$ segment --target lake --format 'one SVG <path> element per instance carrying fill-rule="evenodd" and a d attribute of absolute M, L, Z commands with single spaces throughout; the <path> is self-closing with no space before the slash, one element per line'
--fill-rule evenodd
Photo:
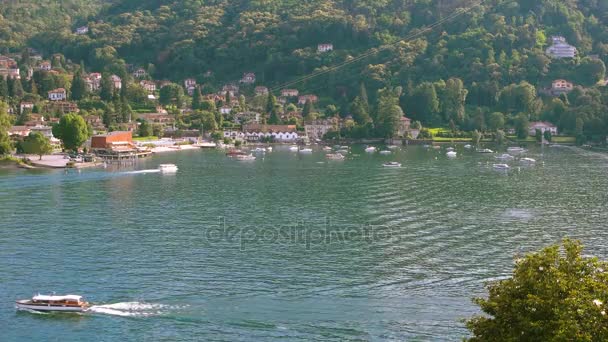
<path fill-rule="evenodd" d="M 320 149 L 309 155 L 295 154 L 282 146 L 250 163 L 231 160 L 219 151 L 191 151 L 159 155 L 139 162 L 134 168 L 51 171 L 0 170 L 0 319 L 3 341 L 90 340 L 103 341 L 132 340 L 459 340 L 468 334 L 462 321 L 479 311 L 470 298 L 485 294 L 484 283 L 511 275 L 515 257 L 569 237 L 583 240 L 587 253 L 608 259 L 607 201 L 608 177 L 608 156 L 569 147 L 533 147 L 527 156 L 538 160 L 535 166 L 521 167 L 515 160 L 507 173 L 492 170 L 493 155 L 479 154 L 457 146 L 458 158 L 449 160 L 444 152 L 409 146 L 388 156 L 366 154 L 358 145 L 345 161 L 327 161 Z M 52 291 L 85 295 L 94 305 L 92 312 L 80 315 L 44 314 L 16 311 L 12 301 Z M 175 163 L 180 169 L 175 175 L 132 171 L 155 169 L 161 163 Z M 387 161 L 400 161 L 404 167 L 395 170 L 381 167 Z"/>

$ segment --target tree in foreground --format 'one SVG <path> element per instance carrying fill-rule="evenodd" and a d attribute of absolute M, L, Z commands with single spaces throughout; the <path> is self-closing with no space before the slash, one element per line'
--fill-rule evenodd
<path fill-rule="evenodd" d="M 492 283 L 487 286 L 489 293 L 488 299 L 478 298 L 474 300 L 486 315 L 474 317 L 466 323 L 473 336 L 469 341 L 608 341 L 608 335 L 608 263 L 593 257 L 582 256 L 583 247 L 579 242 L 565 239 L 562 246 L 558 245 L 550 246 L 537 253 L 530 254 L 517 261 L 511 278 Z"/>
<path fill-rule="evenodd" d="M 12 125 L 11 118 L 8 112 L 8 106 L 5 102 L 0 102 L 0 156 L 12 153 L 12 146 L 8 132 Z"/>
<path fill-rule="evenodd" d="M 22 143 L 22 147 L 23 151 L 27 154 L 31 154 L 38 155 L 41 161 L 43 155 L 50 154 L 53 150 L 52 146 L 49 139 L 39 132 L 31 132 L 24 140 Z"/>
<path fill-rule="evenodd" d="M 62 141 L 64 148 L 70 150 L 77 150 L 89 137 L 87 124 L 83 118 L 76 114 L 66 114 L 60 119 L 59 123 L 55 124 L 52 131 L 54 136 Z"/>

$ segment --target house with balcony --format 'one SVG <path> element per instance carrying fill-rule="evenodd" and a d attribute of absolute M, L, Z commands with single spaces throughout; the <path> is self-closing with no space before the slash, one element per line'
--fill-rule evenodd
<path fill-rule="evenodd" d="M 562 94 L 566 94 L 573 90 L 574 86 L 573 83 L 567 81 L 563 79 L 559 79 L 552 82 L 552 86 L 550 91 L 551 95 L 556 96 L 558 96 Z"/>
<path fill-rule="evenodd" d="M 552 135 L 556 135 L 558 134 L 558 130 L 556 126 L 548 122 L 543 121 L 540 121 L 536 122 L 530 122 L 529 126 L 528 127 L 529 131 L 529 135 L 533 136 L 536 135 L 536 131 L 539 130 L 544 134 L 545 131 L 549 131 Z"/>
<path fill-rule="evenodd" d="M 255 73 L 244 73 L 242 78 L 240 82 L 244 84 L 252 84 L 256 82 L 256 77 Z"/>
<path fill-rule="evenodd" d="M 65 89 L 63 88 L 58 88 L 48 92 L 48 99 L 52 101 L 65 101 L 67 98 L 67 94 Z"/>
<path fill-rule="evenodd" d="M 143 81 L 140 81 L 140 85 L 150 94 L 155 92 L 156 90 L 156 83 L 152 81 L 145 80 L 141 80 Z"/>
<path fill-rule="evenodd" d="M 325 43 L 321 44 L 318 44 L 317 50 L 321 53 L 325 53 L 328 52 L 333 51 L 334 47 L 333 44 L 329 43 Z"/>
<path fill-rule="evenodd" d="M 339 120 L 336 118 L 331 118 L 325 119 L 314 120 L 310 122 L 305 123 L 305 132 L 309 139 L 320 140 L 329 132 L 333 131 L 337 131 L 339 128 Z"/>
<path fill-rule="evenodd" d="M 267 87 L 263 86 L 258 86 L 255 88 L 255 92 L 256 96 L 261 96 L 268 95 L 269 91 L 269 89 Z"/>
<path fill-rule="evenodd" d="M 120 90 L 122 87 L 122 80 L 119 76 L 115 75 L 111 75 L 110 78 L 110 80 L 115 90 Z"/>
<path fill-rule="evenodd" d="M 308 102 L 314 103 L 318 102 L 318 97 L 315 95 L 303 95 L 298 97 L 298 104 L 300 105 L 304 105 Z"/>
<path fill-rule="evenodd" d="M 299 91 L 296 89 L 285 89 L 281 90 L 281 96 L 284 97 L 298 97 L 299 95 Z"/>
<path fill-rule="evenodd" d="M 561 36 L 552 36 L 552 45 L 546 50 L 546 54 L 551 57 L 556 59 L 567 58 L 574 58 L 577 54 L 577 48 L 567 43 L 565 38 Z"/>

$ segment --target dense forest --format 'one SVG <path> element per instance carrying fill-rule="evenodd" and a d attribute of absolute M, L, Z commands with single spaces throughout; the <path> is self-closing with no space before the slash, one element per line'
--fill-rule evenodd
<path fill-rule="evenodd" d="M 382 89 L 390 90 L 406 115 L 427 125 L 454 126 L 464 130 L 500 128 L 526 120 L 545 120 L 555 123 L 564 134 L 604 137 L 608 128 L 608 94 L 603 85 L 608 59 L 608 2 L 599 0 L 319 0 L 229 0 L 139 1 L 129 0 L 95 1 L 71 0 L 58 2 L 44 1 L 3 2 L 0 11 L 0 48 L 15 53 L 28 46 L 46 55 L 58 53 L 92 71 L 114 71 L 124 65 L 142 66 L 156 79 L 168 79 L 179 84 L 186 78 L 194 77 L 210 91 L 218 90 L 225 83 L 238 80 L 246 72 L 256 72 L 258 85 L 264 85 L 276 91 L 286 86 L 319 95 L 321 108 L 331 105 L 342 115 L 352 114 L 360 126 L 378 119 Z M 579 51 L 575 58 L 551 58 L 545 51 L 552 43 L 551 36 L 561 36 Z M 575 85 L 569 94 L 549 96 L 542 92 L 557 79 L 566 79 Z M 332 43 L 335 50 L 319 54 L 317 44 Z M 74 34 L 75 27 L 87 25 L 90 31 L 83 35 Z M 422 29 L 445 19 L 450 19 L 426 32 Z M 318 77 L 302 78 L 318 72 Z"/>

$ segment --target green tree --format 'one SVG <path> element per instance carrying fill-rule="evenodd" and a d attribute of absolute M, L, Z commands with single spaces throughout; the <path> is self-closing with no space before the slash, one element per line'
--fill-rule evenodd
<path fill-rule="evenodd" d="M 528 137 L 529 131 L 528 133 L 529 121 L 528 116 L 523 113 L 521 113 L 516 116 L 514 122 L 516 134 L 519 139 L 524 139 Z"/>
<path fill-rule="evenodd" d="M 60 118 L 60 122 L 54 125 L 52 131 L 54 136 L 62 141 L 64 148 L 70 150 L 78 150 L 83 143 L 88 139 L 89 135 L 87 124 L 81 116 L 76 114 L 67 114 Z"/>
<path fill-rule="evenodd" d="M 414 89 L 413 94 L 410 98 L 409 105 L 407 108 L 411 108 L 412 114 L 415 119 L 427 123 L 437 123 L 438 119 L 436 116 L 439 112 L 439 101 L 437 93 L 433 84 L 429 82 L 425 82 Z"/>
<path fill-rule="evenodd" d="M 267 101 L 266 110 L 267 114 L 269 117 L 268 123 L 271 124 L 279 124 L 280 120 L 278 116 L 277 108 L 277 104 L 276 97 L 270 92 L 269 92 Z"/>
<path fill-rule="evenodd" d="M 395 136 L 397 132 L 400 120 L 404 115 L 403 111 L 399 105 L 399 97 L 395 90 L 386 88 L 379 91 L 378 104 L 377 103 L 376 127 L 378 134 L 385 138 L 391 138 Z"/>
<path fill-rule="evenodd" d="M 161 88 L 159 98 L 160 103 L 166 106 L 170 105 L 174 105 L 180 108 L 182 104 L 184 95 L 182 87 L 174 83 L 171 83 Z"/>
<path fill-rule="evenodd" d="M 304 120 L 309 122 L 314 120 L 315 119 L 314 110 L 314 106 L 311 100 L 307 100 L 304 105 L 302 113 Z"/>
<path fill-rule="evenodd" d="M 445 87 L 442 93 L 441 100 L 441 106 L 443 113 L 445 122 L 452 120 L 456 123 L 462 123 L 465 115 L 465 104 L 468 91 L 464 86 L 463 81 L 457 78 L 451 78 L 445 83 Z"/>
<path fill-rule="evenodd" d="M 369 114 L 368 107 L 363 99 L 358 95 L 353 101 L 351 105 L 351 113 L 354 119 L 357 124 L 362 125 L 371 122 L 371 118 Z"/>
<path fill-rule="evenodd" d="M 490 114 L 489 115 L 487 121 L 488 128 L 493 131 L 496 131 L 504 127 L 505 121 L 504 115 L 502 113 L 498 112 L 494 112 Z"/>
<path fill-rule="evenodd" d="M 12 146 L 10 138 L 8 132 L 12 125 L 11 117 L 8 113 L 8 105 L 5 103 L 0 101 L 0 155 L 4 155 L 12 153 Z"/>
<path fill-rule="evenodd" d="M 197 86 L 194 91 L 192 101 L 192 109 L 195 110 L 202 110 L 202 100 L 203 102 L 201 91 L 199 87 Z"/>
<path fill-rule="evenodd" d="M 20 79 L 12 79 L 11 86 L 9 90 L 10 96 L 20 99 L 24 96 L 24 92 L 21 81 Z"/>
<path fill-rule="evenodd" d="M 144 120 L 139 124 L 138 135 L 141 137 L 145 137 L 152 136 L 153 134 L 153 130 L 152 126 L 146 121 Z"/>
<path fill-rule="evenodd" d="M 100 87 L 100 96 L 102 100 L 107 101 L 111 101 L 113 97 L 114 92 L 113 85 L 109 76 L 110 75 L 108 75 L 104 73 L 101 80 Z"/>
<path fill-rule="evenodd" d="M 605 79 L 606 73 L 606 66 L 601 59 L 596 59 L 585 57 L 581 62 L 577 68 L 575 74 L 578 82 L 586 86 L 592 86 L 596 84 L 600 81 Z"/>
<path fill-rule="evenodd" d="M 546 141 L 551 142 L 552 140 L 552 134 L 550 130 L 546 130 L 543 134 L 544 138 Z"/>
<path fill-rule="evenodd" d="M 517 260 L 511 278 L 494 282 L 487 285 L 489 295 L 487 299 L 477 297 L 475 301 L 486 315 L 474 317 L 467 322 L 467 326 L 474 336 L 468 341 L 608 341 L 608 327 L 606 320 L 608 297 L 608 263 L 583 255 L 583 246 L 578 242 L 565 239 L 562 244 L 548 247 Z"/>
<path fill-rule="evenodd" d="M 214 113 L 207 111 L 203 111 L 198 115 L 200 116 L 201 124 L 203 130 L 208 132 L 212 132 L 218 129 L 218 127 Z"/>
<path fill-rule="evenodd" d="M 38 155 L 40 161 L 43 155 L 52 153 L 53 149 L 49 139 L 39 132 L 31 132 L 24 140 L 21 145 L 24 153 Z"/>
<path fill-rule="evenodd" d="M 86 96 L 87 90 L 87 86 L 84 80 L 81 72 L 80 69 L 79 69 L 74 76 L 71 87 L 71 98 L 74 100 L 78 101 L 82 99 Z"/>
<path fill-rule="evenodd" d="M 494 138 L 495 143 L 500 146 L 505 144 L 506 142 L 506 135 L 504 131 L 499 129 L 499 130 L 496 131 Z"/>
<path fill-rule="evenodd" d="M 7 79 L 4 77 L 0 76 L 0 98 L 2 98 L 7 99 L 9 96 L 9 92 Z"/>

